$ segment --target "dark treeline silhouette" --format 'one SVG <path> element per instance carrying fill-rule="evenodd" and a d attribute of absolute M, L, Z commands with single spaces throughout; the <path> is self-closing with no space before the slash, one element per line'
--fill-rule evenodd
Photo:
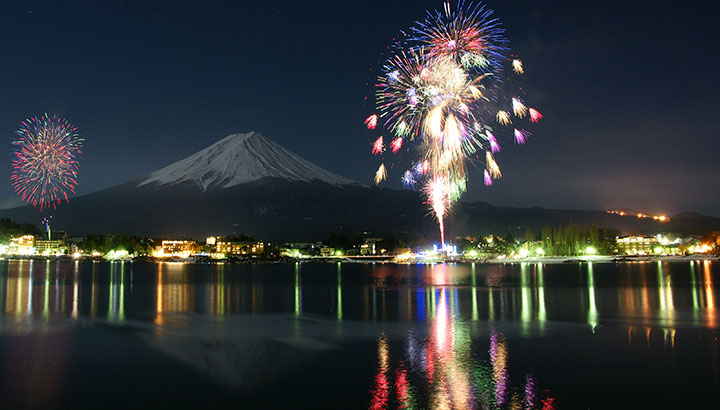
<path fill-rule="evenodd" d="M 541 232 L 535 236 L 535 240 L 542 242 L 542 246 L 546 255 L 571 256 L 584 254 L 588 247 L 592 247 L 598 254 L 610 254 L 614 253 L 616 245 L 616 239 L 620 233 L 618 230 L 611 228 L 599 228 L 594 224 L 589 226 L 585 225 L 581 226 L 571 223 L 564 227 L 560 226 L 555 228 L 547 227 L 542 228 Z"/>
<path fill-rule="evenodd" d="M 32 224 L 19 224 L 10 219 L 6 218 L 0 218 L 0 241 L 5 242 L 9 242 L 10 238 L 14 236 L 27 235 L 34 235 L 38 238 L 42 233 L 38 227 Z"/>
<path fill-rule="evenodd" d="M 91 235 L 81 240 L 78 244 L 78 248 L 84 252 L 89 253 L 94 251 L 104 253 L 102 254 L 115 250 L 125 250 L 132 254 L 146 254 L 152 251 L 153 244 L 150 239 L 142 238 L 136 236 L 121 234 L 112 234 L 108 235 Z"/>

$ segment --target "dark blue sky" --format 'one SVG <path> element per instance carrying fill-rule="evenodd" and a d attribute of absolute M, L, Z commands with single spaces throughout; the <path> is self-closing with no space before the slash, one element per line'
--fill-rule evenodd
<path fill-rule="evenodd" d="M 9 182 L 10 143 L 21 119 L 44 112 L 63 116 L 79 127 L 87 142 L 80 168 L 80 193 L 87 193 L 131 180 L 188 155 L 233 132 L 258 131 L 329 170 L 369 183 L 379 162 L 369 154 L 372 136 L 361 123 L 372 111 L 370 86 L 384 52 L 398 32 L 424 16 L 425 9 L 442 8 L 442 1 L 372 2 L 275 2 L 167 1 L 4 2 L 0 7 L 0 131 L 7 140 L 6 183 L 0 186 L 0 203 L 12 203 L 14 195 Z M 488 4 L 503 22 L 514 52 L 521 56 L 527 69 L 527 99 L 541 110 L 546 118 L 526 147 L 508 147 L 497 158 L 505 175 L 493 188 L 484 188 L 480 173 L 472 174 L 466 199 L 502 205 L 597 209 L 620 206 L 651 212 L 697 211 L 720 216 L 720 160 L 720 114 L 716 23 L 713 2 L 539 2 L 490 0 Z M 395 169 L 389 178 L 399 180 L 402 171 Z"/>

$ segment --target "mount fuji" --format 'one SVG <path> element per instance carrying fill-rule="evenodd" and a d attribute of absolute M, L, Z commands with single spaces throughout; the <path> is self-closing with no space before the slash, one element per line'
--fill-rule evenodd
<path fill-rule="evenodd" d="M 302 158 L 257 132 L 230 135 L 196 153 L 136 180 L 72 199 L 52 211 L 54 229 L 67 231 L 71 236 L 98 233 L 123 233 L 157 237 L 187 237 L 199 239 L 212 235 L 249 234 L 268 240 L 303 240 L 326 237 L 333 232 L 353 234 L 365 231 L 386 232 L 416 228 L 424 221 L 429 228 L 434 224 L 422 205 L 417 193 L 371 187 L 331 172 Z M 26 206 L 0 211 L 0 216 L 36 224 L 41 218 L 40 212 L 35 208 Z"/>
<path fill-rule="evenodd" d="M 243 134 L 233 134 L 190 156 L 152 173 L 143 179 L 138 186 L 149 185 L 173 185 L 187 181 L 195 183 L 205 192 L 208 188 L 224 189 L 266 178 L 280 178 L 288 181 L 301 182 L 324 182 L 333 186 L 354 185 L 362 185 L 357 182 L 330 172 L 314 164 L 303 159 L 262 135 L 254 132 Z"/>

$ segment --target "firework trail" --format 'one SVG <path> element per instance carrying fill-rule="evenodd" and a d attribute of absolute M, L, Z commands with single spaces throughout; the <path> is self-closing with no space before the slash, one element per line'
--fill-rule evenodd
<path fill-rule="evenodd" d="M 474 162 L 484 162 L 484 184 L 489 185 L 502 175 L 493 155 L 501 150 L 497 135 L 523 145 L 530 136 L 528 131 L 507 127 L 515 121 L 528 120 L 536 124 L 542 117 L 539 111 L 528 107 L 520 95 L 505 92 L 513 76 L 525 74 L 525 67 L 521 60 L 509 54 L 508 42 L 498 19 L 483 4 L 467 3 L 460 0 L 455 11 L 446 1 L 443 11 L 429 12 L 425 20 L 415 23 L 391 49 L 393 53 L 385 62 L 376 83 L 377 114 L 370 115 L 365 121 L 368 129 L 389 132 L 389 151 L 396 155 L 404 143 L 413 148 L 401 152 L 417 152 L 417 161 L 401 178 L 405 189 L 414 189 L 418 184 L 439 224 L 441 240 L 444 245 L 444 219 L 452 206 L 466 190 L 468 165 Z M 373 144 L 372 153 L 385 156 L 384 138 L 378 137 Z M 376 185 L 386 178 L 387 170 L 383 162 L 375 176 Z"/>
<path fill-rule="evenodd" d="M 46 115 L 39 117 L 33 117 L 21 122 L 21 128 L 16 132 L 17 138 L 12 143 L 14 147 L 14 157 L 12 161 L 13 170 L 11 176 L 12 185 L 18 195 L 25 201 L 42 210 L 51 206 L 55 208 L 63 199 L 68 202 L 68 193 L 74 194 L 77 183 L 78 159 L 82 151 L 83 140 L 80 136 L 77 129 L 66 120 Z"/>

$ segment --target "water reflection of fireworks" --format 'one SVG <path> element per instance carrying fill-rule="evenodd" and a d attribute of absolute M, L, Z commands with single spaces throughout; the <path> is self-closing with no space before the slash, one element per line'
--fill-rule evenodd
<path fill-rule="evenodd" d="M 532 374 L 528 374 L 512 383 L 508 368 L 509 349 L 507 341 L 502 333 L 493 329 L 489 338 L 489 349 L 485 359 L 473 355 L 473 344 L 468 323 L 462 320 L 453 307 L 451 292 L 443 287 L 435 290 L 437 298 L 434 312 L 430 320 L 428 337 L 419 336 L 415 331 L 409 331 L 405 338 L 403 355 L 394 362 L 390 359 L 390 347 L 387 337 L 382 333 L 378 339 L 378 362 L 370 406 L 371 409 L 387 409 L 392 408 L 409 409 L 420 408 L 443 409 L 459 408 L 478 409 L 519 408 L 555 409 L 555 399 L 548 390 L 539 393 L 537 378 Z"/>

